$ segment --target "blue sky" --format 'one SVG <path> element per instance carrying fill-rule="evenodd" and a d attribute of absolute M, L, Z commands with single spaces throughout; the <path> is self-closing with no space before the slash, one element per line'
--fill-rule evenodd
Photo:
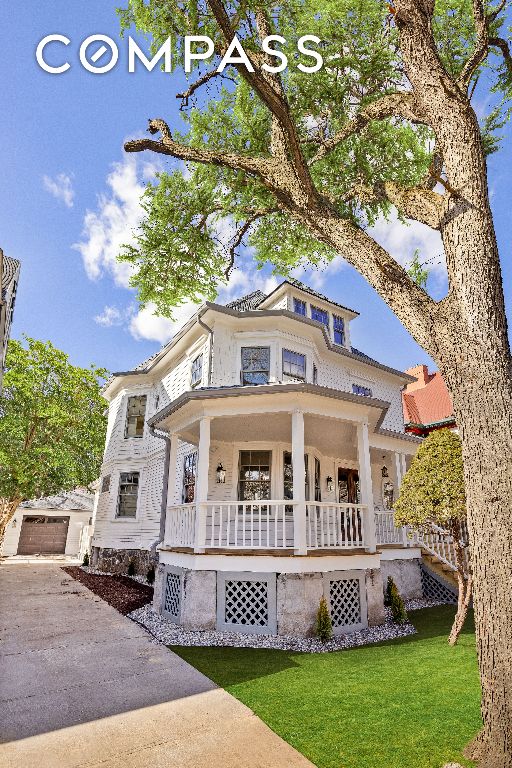
<path fill-rule="evenodd" d="M 128 369 L 149 355 L 172 333 L 172 323 L 138 311 L 134 294 L 126 286 L 126 272 L 114 262 L 118 245 L 128 240 L 139 215 L 138 198 L 144 181 L 154 170 L 154 157 L 125 157 L 122 148 L 124 140 L 145 130 L 148 117 L 165 117 L 173 126 L 180 117 L 175 93 L 179 88 L 179 78 L 159 72 L 127 74 L 127 45 L 120 40 L 120 62 L 112 72 L 100 76 L 86 72 L 78 63 L 78 44 L 90 34 L 101 33 L 118 38 L 118 24 L 115 9 L 120 0 L 56 0 L 31 4 L 29 12 L 23 3 L 3 3 L 0 9 L 1 46 L 0 63 L 2 106 L 0 113 L 0 243 L 5 253 L 21 260 L 22 270 L 12 336 L 24 334 L 49 340 L 68 353 L 74 363 L 84 365 L 93 362 L 114 371 Z M 355 271 L 338 261 L 324 274 L 308 274 L 300 277 L 336 300 L 361 312 L 361 317 L 352 324 L 353 344 L 386 364 L 402 369 L 429 360 L 378 296 Z M 509 129 L 501 152 L 488 160 L 493 209 L 501 254 L 508 313 L 512 307 L 512 263 L 509 233 L 512 144 Z M 423 257 L 438 263 L 442 248 L 436 235 L 419 225 L 407 227 L 394 223 L 378 227 L 377 237 L 401 261 L 409 259 L 418 246 Z M 50 33 L 63 33 L 73 41 L 68 48 L 71 70 L 57 77 L 44 72 L 36 64 L 35 49 L 40 39 Z M 248 257 L 221 298 L 228 299 L 253 289 L 256 284 L 269 288 L 268 274 L 256 275 Z M 432 293 L 442 295 L 445 279 L 440 265 L 431 276 Z M 179 311 L 178 322 L 189 309 Z"/>

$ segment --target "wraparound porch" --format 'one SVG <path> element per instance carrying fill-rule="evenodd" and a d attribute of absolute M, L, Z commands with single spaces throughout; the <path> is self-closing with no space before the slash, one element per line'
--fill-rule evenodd
<path fill-rule="evenodd" d="M 168 433 L 168 497 L 166 501 L 162 548 L 187 550 L 196 552 L 233 550 L 260 553 L 267 550 L 298 555 L 310 553 L 364 551 L 372 553 L 381 545 L 407 545 L 405 532 L 394 528 L 390 511 L 383 511 L 384 481 L 397 492 L 409 458 L 417 448 L 400 435 L 384 436 L 379 427 L 382 416 L 382 402 L 350 396 L 348 400 L 309 391 L 289 393 L 288 387 L 274 388 L 271 395 L 264 386 L 249 391 L 223 392 L 210 401 L 208 391 L 194 393 L 194 399 L 152 425 Z M 183 465 L 182 440 L 195 455 L 187 470 Z M 185 474 L 193 464 L 193 478 L 186 481 Z"/>

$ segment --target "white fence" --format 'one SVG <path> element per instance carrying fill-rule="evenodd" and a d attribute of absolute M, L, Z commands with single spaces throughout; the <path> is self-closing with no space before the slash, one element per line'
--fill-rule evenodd
<path fill-rule="evenodd" d="M 428 529 L 420 530 L 417 534 L 417 541 L 420 546 L 448 566 L 453 570 L 457 570 L 457 564 L 455 548 L 452 535 L 446 530 L 432 523 Z M 466 546 L 463 551 L 464 563 L 464 569 L 468 574 L 469 568 L 469 561 L 468 547 Z M 462 533 L 468 535 L 464 523 Z M 467 537 L 465 540 L 467 544 Z"/>
<path fill-rule="evenodd" d="M 366 505 L 339 504 L 316 502 L 306 502 L 306 540 L 308 549 L 326 549 L 333 548 L 340 549 L 347 548 L 347 549 L 364 547 L 364 516 L 366 509 Z"/>

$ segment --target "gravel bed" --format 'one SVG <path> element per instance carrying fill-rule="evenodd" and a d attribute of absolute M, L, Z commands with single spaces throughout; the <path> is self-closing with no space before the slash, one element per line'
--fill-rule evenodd
<path fill-rule="evenodd" d="M 109 572 L 88 566 L 80 565 L 79 567 L 85 572 L 93 575 L 106 576 L 121 576 L 132 579 L 140 584 L 146 585 L 153 588 L 153 584 L 150 584 L 145 577 L 136 574 L 132 576 L 128 576 L 127 574 L 122 574 L 111 572 Z"/>
<path fill-rule="evenodd" d="M 196 646 L 220 646 L 271 649 L 299 652 L 322 653 L 347 649 L 412 635 L 417 632 L 411 624 L 396 625 L 388 621 L 383 625 L 364 629 L 349 635 L 337 636 L 325 644 L 315 638 L 301 638 L 285 636 L 246 635 L 232 632 L 204 631 L 187 631 L 154 611 L 149 604 L 129 613 L 128 617 L 143 626 L 152 636 L 165 645 Z"/>

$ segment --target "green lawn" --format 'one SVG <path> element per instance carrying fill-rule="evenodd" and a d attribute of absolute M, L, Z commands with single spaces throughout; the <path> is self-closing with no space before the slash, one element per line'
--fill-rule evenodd
<path fill-rule="evenodd" d="M 327 654 L 302 654 L 279 651 L 226 648 L 195 648 L 173 647 L 176 652 L 247 705 L 275 731 L 320 768 L 439 768 L 444 762 L 457 761 L 466 766 L 472 765 L 462 758 L 461 750 L 480 727 L 479 688 L 473 627 L 468 625 L 455 648 L 448 647 L 447 637 L 454 613 L 453 607 L 444 606 L 413 612 L 410 616 L 419 633 L 413 637 L 358 649 Z"/>

